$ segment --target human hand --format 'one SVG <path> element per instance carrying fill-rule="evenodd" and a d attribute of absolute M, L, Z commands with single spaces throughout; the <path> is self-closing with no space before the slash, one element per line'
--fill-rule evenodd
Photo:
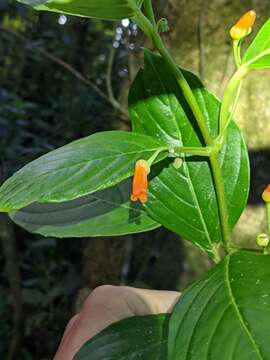
<path fill-rule="evenodd" d="M 74 316 L 68 323 L 56 354 L 53 360 L 72 360 L 74 356 L 85 342 L 102 330 L 113 323 L 129 317 L 171 312 L 175 303 L 180 295 L 180 293 L 171 291 L 164 291 L 140 289 L 130 287 L 105 285 L 99 287 L 92 291 L 86 300 L 80 313 Z"/>

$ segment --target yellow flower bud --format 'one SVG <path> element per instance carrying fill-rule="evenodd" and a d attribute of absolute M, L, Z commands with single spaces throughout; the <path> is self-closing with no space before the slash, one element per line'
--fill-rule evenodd
<path fill-rule="evenodd" d="M 256 17 L 256 12 L 253 10 L 249 10 L 251 11 L 246 12 L 237 22 L 230 30 L 230 34 L 233 40 L 239 40 L 243 38 L 248 35 L 251 31 L 255 21 Z"/>
<path fill-rule="evenodd" d="M 266 202 L 270 202 L 270 184 L 269 184 L 264 191 L 262 195 L 262 199 Z"/>

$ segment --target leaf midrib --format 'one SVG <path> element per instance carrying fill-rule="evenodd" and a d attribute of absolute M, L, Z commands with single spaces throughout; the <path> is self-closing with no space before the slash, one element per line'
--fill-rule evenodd
<path fill-rule="evenodd" d="M 198 214 L 202 224 L 205 234 L 207 240 L 210 247 L 211 248 L 207 249 L 211 251 L 213 247 L 211 242 L 211 238 L 207 227 L 206 222 L 201 211 L 199 204 L 193 184 L 191 180 L 191 179 L 188 166 L 185 160 L 185 156 L 183 155 L 184 162 L 183 163 L 183 168 L 184 168 L 188 178 L 188 186 L 192 195 L 195 205 L 195 209 L 197 209 Z M 171 109 L 173 108 L 172 104 L 172 100 L 170 96 L 168 96 L 169 110 L 171 111 L 171 115 L 174 120 L 178 133 L 178 137 L 181 144 L 183 144 L 182 136 L 180 127 L 178 122 L 174 113 Z M 164 88 L 165 92 L 166 90 L 162 81 L 161 82 L 162 86 Z M 179 102 L 176 96 L 175 97 L 178 102 Z M 155 66 L 154 69 L 155 71 Z"/>
<path fill-rule="evenodd" d="M 136 150 L 129 152 L 118 153 L 118 155 L 113 155 L 105 156 L 98 158 L 91 159 L 87 160 L 83 160 L 73 164 L 72 165 L 54 169 L 48 171 L 40 174 L 39 177 L 45 176 L 52 173 L 64 170 L 69 169 L 76 166 L 80 166 L 83 164 L 90 163 L 96 161 L 103 161 L 112 158 L 118 158 L 129 155 L 144 153 L 153 152 L 159 150 L 166 150 L 167 148 L 168 147 L 163 147 L 159 146 L 161 147 L 156 147 L 153 149 L 146 149 Z M 59 158 L 49 162 L 46 164 L 50 164 L 54 162 L 60 161 L 63 159 Z M 30 167 L 31 162 L 29 165 L 29 169 L 26 170 L 30 171 L 34 168 L 30 169 Z M 23 169 L 23 168 L 17 172 L 18 175 Z M 14 174 L 14 178 L 15 176 L 17 174 Z M 7 185 L 9 185 L 12 183 L 10 182 L 11 183 Z M 35 160 L 36 161 L 39 159 Z"/>
<path fill-rule="evenodd" d="M 173 329 L 169 330 L 169 334 L 173 332 L 173 341 L 168 342 L 169 344 L 169 359 L 173 359 L 175 353 L 174 349 L 176 345 L 175 346 L 177 337 L 178 338 L 181 327 L 184 322 L 185 321 L 189 311 L 192 307 L 197 299 L 205 288 L 215 275 L 215 273 L 212 273 L 212 275 L 206 279 L 204 283 L 197 289 L 198 285 L 197 283 L 193 283 L 190 288 L 190 292 L 196 289 L 195 295 L 192 299 L 187 310 L 183 315 L 182 318 L 178 319 L 177 323 L 178 325 L 176 331 L 172 331 L 176 329 Z M 175 320 L 173 317 L 173 324 L 175 324 Z M 180 298 L 179 303 L 181 300 Z"/>
<path fill-rule="evenodd" d="M 34 177 L 33 181 L 25 184 L 18 188 L 17 191 L 11 193 L 10 187 L 13 188 L 12 185 L 16 184 L 16 179 L 11 177 L 9 183 L 2 189 L 6 191 L 2 199 L 2 204 L 10 204 L 15 195 L 20 194 L 27 188 L 33 185 L 33 182 L 35 182 L 39 179 L 45 177 L 50 176 L 53 174 L 59 175 L 59 173 L 66 169 L 70 170 L 72 168 L 79 166 L 83 168 L 87 165 L 86 164 L 90 164 L 93 160 L 85 161 L 75 164 L 68 167 L 64 167 L 45 172 Z M 143 153 L 150 153 L 156 150 L 163 149 L 163 147 L 159 147 L 159 148 L 143 150 L 139 151 L 134 151 L 127 153 L 122 153 L 118 155 L 118 161 L 119 158 L 127 155 L 131 155 Z M 90 194 L 92 192 L 104 189 L 103 187 L 96 187 L 94 190 L 86 193 L 76 194 L 78 195 L 76 198 L 83 196 Z M 42 200 L 47 201 L 46 197 L 42 196 L 42 198 L 32 199 L 34 200 L 31 202 L 38 201 Z M 131 170 L 126 170 L 125 174 L 121 175 L 127 178 L 131 172 Z M 76 170 L 72 175 L 77 175 Z M 107 160 L 111 156 L 103 158 Z M 17 210 L 17 208 L 12 208 L 12 210 Z M 26 206 L 30 204 L 28 203 L 23 205 Z M 74 200 L 74 198 L 67 200 Z M 14 177 L 17 175 L 15 173 Z M 82 164 L 85 164 L 83 167 Z M 70 177 L 67 179 L 70 180 Z M 1 187 L 0 190 L 1 192 Z"/>
<path fill-rule="evenodd" d="M 261 53 L 268 49 L 267 47 L 265 48 L 264 48 L 267 43 L 268 41 L 269 43 L 269 39 L 267 37 L 263 42 L 263 46 L 261 46 L 261 48 L 259 52 L 249 59 L 248 58 L 248 50 L 250 49 L 247 49 L 247 54 L 245 58 L 244 59 L 244 63 L 251 61 L 257 56 L 261 54 L 259 53 Z M 254 40 L 255 42 L 256 37 Z M 251 47 L 253 44 L 252 42 Z M 261 60 L 260 58 L 259 60 Z"/>
<path fill-rule="evenodd" d="M 189 342 L 187 348 L 185 358 L 186 360 L 190 358 L 189 355 L 192 356 L 191 353 L 191 348 L 193 340 L 195 335 L 195 331 L 198 326 L 201 319 L 204 314 L 205 310 L 210 302 L 213 298 L 215 294 L 219 291 L 222 286 L 222 284 L 220 284 L 213 290 L 215 291 L 211 292 L 209 297 L 202 307 L 202 309 L 200 313 L 193 326 L 191 337 L 189 338 Z"/>
<path fill-rule="evenodd" d="M 249 339 L 251 344 L 254 349 L 257 356 L 259 360 L 264 360 L 259 348 L 248 327 L 245 323 L 244 318 L 240 311 L 235 298 L 233 294 L 232 287 L 231 288 L 229 273 L 230 275 L 230 260 L 231 256 L 227 256 L 225 260 L 224 271 L 224 276 L 225 274 L 224 280 L 225 284 L 227 287 L 229 298 L 231 300 L 231 304 L 242 327 Z"/>

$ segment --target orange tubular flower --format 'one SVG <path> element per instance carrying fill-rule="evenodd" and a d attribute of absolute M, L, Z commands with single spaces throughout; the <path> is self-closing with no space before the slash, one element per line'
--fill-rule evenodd
<path fill-rule="evenodd" d="M 249 10 L 251 11 L 246 12 L 230 30 L 230 34 L 233 40 L 239 40 L 243 38 L 248 35 L 251 31 L 252 27 L 254 24 L 256 17 L 256 12 L 253 10 Z"/>
<path fill-rule="evenodd" d="M 147 197 L 148 181 L 147 176 L 150 172 L 150 168 L 149 165 L 146 160 L 141 159 L 137 161 L 135 167 L 135 171 L 133 179 L 133 184 L 131 198 L 132 201 L 137 201 L 138 199 L 141 203 L 145 203 L 147 201 Z"/>
<path fill-rule="evenodd" d="M 262 195 L 262 199 L 266 202 L 270 202 L 270 183 L 264 191 Z"/>

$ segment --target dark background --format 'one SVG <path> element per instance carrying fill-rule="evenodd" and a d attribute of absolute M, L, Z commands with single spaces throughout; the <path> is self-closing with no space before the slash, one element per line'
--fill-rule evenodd
<path fill-rule="evenodd" d="M 128 88 L 138 69 L 141 61 L 141 46 L 150 46 L 134 24 L 126 22 L 109 22 L 62 16 L 58 14 L 37 12 L 14 1 L 0 1 L 0 183 L 26 163 L 47 152 L 80 137 L 99 131 L 111 129 L 129 129 L 130 125 L 127 113 L 127 100 Z M 78 310 L 85 296 L 96 286 L 108 283 L 174 290 L 183 288 L 211 266 L 210 262 L 201 252 L 163 228 L 144 234 L 116 238 L 66 239 L 44 238 L 27 232 L 11 223 L 6 215 L 0 213 L 0 238 L 2 246 L 0 256 L 0 359 L 39 360 L 52 358 L 67 321 Z M 165 37 L 179 63 L 199 74 L 213 91 L 220 95 L 233 70 L 230 40 L 228 36 L 228 29 L 243 11 L 254 8 L 258 11 L 258 24 L 270 15 L 269 1 L 201 1 L 155 0 L 157 15 L 167 16 L 171 25 L 171 30 Z M 250 151 L 253 174 L 252 179 L 252 190 L 246 217 L 242 219 L 234 235 L 236 240 L 247 239 L 252 243 L 257 232 L 264 228 L 264 214 L 259 196 L 269 178 L 269 153 L 267 149 L 270 133 L 268 102 L 269 97 L 269 74 L 264 72 L 250 78 L 244 87 L 238 114 Z"/>

